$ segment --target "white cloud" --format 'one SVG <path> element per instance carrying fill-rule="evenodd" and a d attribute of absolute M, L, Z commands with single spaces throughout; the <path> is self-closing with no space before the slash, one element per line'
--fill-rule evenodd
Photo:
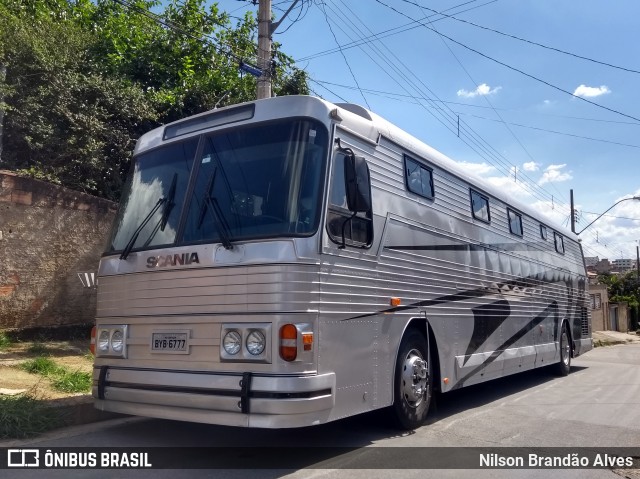
<path fill-rule="evenodd" d="M 492 88 L 485 83 L 479 85 L 476 89 L 472 91 L 468 91 L 463 89 L 457 90 L 457 96 L 467 98 L 473 98 L 477 96 L 482 96 L 491 95 L 497 93 L 502 87 L 500 86 Z"/>
<path fill-rule="evenodd" d="M 498 190 L 510 197 L 514 197 L 520 201 L 525 202 L 529 202 L 532 196 L 531 189 L 526 182 L 519 180 L 514 182 L 513 171 L 509 177 L 505 176 L 499 176 L 487 177 L 484 179 Z"/>
<path fill-rule="evenodd" d="M 566 226 L 566 222 L 569 209 L 568 207 L 562 207 L 549 200 L 537 200 L 529 203 L 533 210 L 537 211 L 542 218 L 546 218 L 552 225 L 562 225 Z"/>
<path fill-rule="evenodd" d="M 539 170 L 540 164 L 533 161 L 522 164 L 525 171 L 531 172 L 534 172 Z"/>
<path fill-rule="evenodd" d="M 583 84 L 576 88 L 573 94 L 575 96 L 587 98 L 592 98 L 611 93 L 611 90 L 605 85 L 598 87 L 589 87 Z"/>
<path fill-rule="evenodd" d="M 562 171 L 566 166 L 566 164 L 562 164 L 560 165 L 550 165 L 545 169 L 543 174 L 538 183 L 540 185 L 547 183 L 554 182 L 561 182 L 569 180 L 573 178 L 570 171 Z"/>
<path fill-rule="evenodd" d="M 484 162 L 480 163 L 473 163 L 464 161 L 462 162 L 458 162 L 459 165 L 467 171 L 476 175 L 481 176 L 485 175 L 495 170 L 495 167 Z"/>
<path fill-rule="evenodd" d="M 586 226 L 597 218 L 596 222 L 579 235 L 583 240 L 586 256 L 597 256 L 611 260 L 621 258 L 635 258 L 637 241 L 640 236 L 640 201 L 623 201 L 603 215 L 600 214 L 617 201 L 634 196 L 640 196 L 640 189 L 634 193 L 612 199 L 611 203 L 592 208 L 596 211 L 585 211 L 578 206 L 579 216 L 578 231 Z"/>

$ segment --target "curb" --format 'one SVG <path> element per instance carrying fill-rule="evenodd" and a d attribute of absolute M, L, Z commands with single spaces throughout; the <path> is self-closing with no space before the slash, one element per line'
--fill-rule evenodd
<path fill-rule="evenodd" d="M 80 425 L 113 419 L 127 417 L 126 415 L 115 413 L 102 411 L 94 407 L 94 398 L 90 395 L 83 395 L 79 396 L 71 397 L 60 399 L 43 401 L 45 405 L 57 411 L 59 416 L 63 419 L 64 425 L 63 427 L 67 427 Z"/>

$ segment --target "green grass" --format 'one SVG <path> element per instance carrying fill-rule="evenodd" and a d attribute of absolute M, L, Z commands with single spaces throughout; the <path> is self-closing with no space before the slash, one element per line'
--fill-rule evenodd
<path fill-rule="evenodd" d="M 8 348 L 12 343 L 13 342 L 9 336 L 4 332 L 0 332 L 0 350 L 2 350 Z"/>
<path fill-rule="evenodd" d="M 30 373 L 43 375 L 44 376 L 52 376 L 60 374 L 65 370 L 57 365 L 53 360 L 45 356 L 41 356 L 34 359 L 28 360 L 21 364 L 21 368 Z"/>
<path fill-rule="evenodd" d="M 21 364 L 21 368 L 30 373 L 42 375 L 50 379 L 54 388 L 62 392 L 71 393 L 80 393 L 89 391 L 92 384 L 92 377 L 90 373 L 78 371 L 73 371 L 58 365 L 51 359 L 47 357 L 41 356 L 34 359 L 26 361 Z"/>
<path fill-rule="evenodd" d="M 56 377 L 53 381 L 53 387 L 59 391 L 71 393 L 82 392 L 86 392 L 91 389 L 92 381 L 92 377 L 90 373 L 78 371 L 66 371 L 60 376 Z"/>
<path fill-rule="evenodd" d="M 45 405 L 30 393 L 26 393 L 18 396 L 0 396 L 0 439 L 16 438 L 20 439 L 30 437 L 46 431 L 63 425 L 63 418 L 60 417 L 59 412 Z"/>

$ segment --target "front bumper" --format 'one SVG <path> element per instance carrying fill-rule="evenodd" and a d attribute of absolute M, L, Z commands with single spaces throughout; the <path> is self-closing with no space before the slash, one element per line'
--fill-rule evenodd
<path fill-rule="evenodd" d="M 92 394 L 96 398 L 95 407 L 101 410 L 136 415 L 169 419 L 235 426 L 273 428 L 298 427 L 328 422 L 331 410 L 335 404 L 335 374 L 292 376 L 281 376 L 246 373 L 215 373 L 203 371 L 181 371 L 102 366 L 94 368 Z"/>

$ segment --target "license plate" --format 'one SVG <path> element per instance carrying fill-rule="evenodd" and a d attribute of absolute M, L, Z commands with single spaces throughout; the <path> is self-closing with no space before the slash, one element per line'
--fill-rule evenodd
<path fill-rule="evenodd" d="M 162 332 L 153 332 L 151 342 L 151 353 L 157 353 L 189 354 L 189 335 L 188 331 L 164 331 Z"/>

